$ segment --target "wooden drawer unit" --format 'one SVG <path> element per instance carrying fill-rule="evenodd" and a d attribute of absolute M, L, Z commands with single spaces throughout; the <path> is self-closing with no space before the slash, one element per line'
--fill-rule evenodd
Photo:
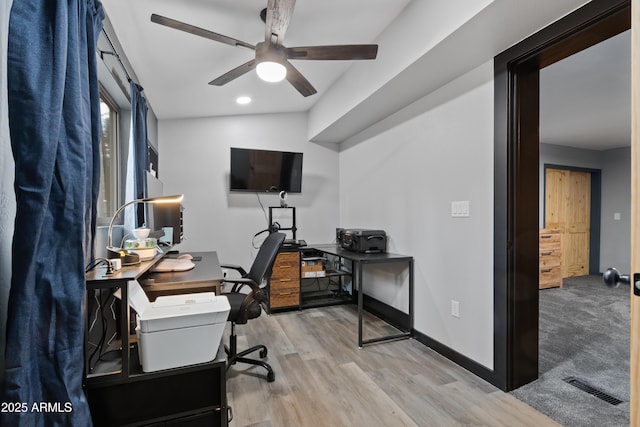
<path fill-rule="evenodd" d="M 562 245 L 561 234 L 559 230 L 545 229 L 541 229 L 539 236 L 539 288 L 542 289 L 554 287 L 562 287 L 562 270 L 561 266 L 562 260 Z"/>
<path fill-rule="evenodd" d="M 293 307 L 298 307 L 300 303 L 300 253 L 296 251 L 294 252 L 280 252 L 277 257 L 273 268 L 269 286 L 270 287 L 269 296 L 269 309 L 275 309 Z"/>

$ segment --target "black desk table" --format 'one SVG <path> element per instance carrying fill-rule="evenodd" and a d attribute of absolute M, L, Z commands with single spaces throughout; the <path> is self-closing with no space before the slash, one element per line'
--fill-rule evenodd
<path fill-rule="evenodd" d="M 414 284 L 414 260 L 412 256 L 403 255 L 391 253 L 360 253 L 344 250 L 339 245 L 333 244 L 321 244 L 317 245 L 311 245 L 304 249 L 313 249 L 331 255 L 352 261 L 353 267 L 353 288 L 358 290 L 358 345 L 361 349 L 364 345 L 379 342 L 411 337 L 414 324 L 413 304 Z M 392 334 L 365 340 L 363 338 L 363 296 L 364 292 L 362 279 L 363 273 L 363 265 L 369 264 L 396 263 L 399 262 L 407 262 L 409 270 L 409 305 L 408 309 L 409 321 L 409 326 L 406 331 L 396 334 Z"/>

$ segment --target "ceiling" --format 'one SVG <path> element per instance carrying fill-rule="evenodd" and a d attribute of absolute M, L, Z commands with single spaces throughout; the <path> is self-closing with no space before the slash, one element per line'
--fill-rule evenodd
<path fill-rule="evenodd" d="M 630 31 L 626 31 L 541 70 L 540 77 L 540 142 L 596 150 L 603 150 L 629 146 L 631 139 L 631 42 Z"/>
<path fill-rule="evenodd" d="M 132 1 L 103 0 L 104 7 L 124 52 L 145 90 L 146 95 L 157 117 L 163 119 L 228 115 L 308 111 L 327 89 L 354 61 L 292 61 L 293 65 L 305 76 L 319 92 L 314 95 L 304 98 L 287 82 L 269 83 L 259 80 L 254 70 L 221 87 L 208 85 L 208 82 L 253 58 L 253 50 L 228 45 L 153 23 L 149 20 L 152 12 L 255 45 L 264 39 L 265 24 L 260 20 L 260 11 L 266 7 L 267 0 L 141 0 Z M 370 44 L 411 0 L 328 0 L 318 1 L 302 0 L 297 2 L 284 42 L 287 47 L 338 44 Z M 237 105 L 235 99 L 243 94 L 252 98 L 250 105 Z"/>
<path fill-rule="evenodd" d="M 136 75 L 158 119 L 166 119 L 308 111 L 319 101 L 351 66 L 367 78 L 377 75 L 374 62 L 398 62 L 398 48 L 419 49 L 422 29 L 414 29 L 411 38 L 402 41 L 403 34 L 398 35 L 395 50 L 381 49 L 375 61 L 341 61 L 291 61 L 319 92 L 304 98 L 286 81 L 275 83 L 262 82 L 252 71 L 221 87 L 208 85 L 209 81 L 253 58 L 253 51 L 224 44 L 153 23 L 149 17 L 155 13 L 253 44 L 264 40 L 264 24 L 258 16 L 268 0 L 102 0 L 103 4 L 124 53 Z M 628 146 L 630 141 L 630 34 L 626 32 L 541 70 L 540 142 L 597 150 Z M 403 16 L 430 8 L 410 0 L 328 0 L 322 1 L 298 0 L 285 39 L 285 46 L 375 43 L 384 30 L 408 7 Z M 371 97 L 358 111 L 379 120 L 392 112 L 394 102 L 389 98 L 409 87 L 414 88 L 405 94 L 405 105 L 430 91 L 428 81 L 421 87 L 410 84 L 417 77 L 423 82 L 424 71 L 405 72 L 398 74 L 388 88 Z M 459 71 L 443 50 L 434 49 L 413 64 L 426 67 L 430 76 L 437 76 L 444 83 Z M 495 2 L 466 23 L 467 27 L 490 28 L 492 23 L 503 19 L 502 6 L 510 7 L 511 1 Z M 493 38 L 501 33 L 489 32 L 486 43 L 477 34 L 469 33 L 478 53 L 485 46 L 500 46 Z M 526 10 L 527 1 L 520 1 L 507 13 L 534 16 L 538 10 Z M 347 127 L 361 120 L 360 129 L 367 125 L 355 112 L 336 122 Z M 235 99 L 242 95 L 251 96 L 250 105 L 237 105 Z M 340 130 L 332 139 L 337 142 L 354 133 Z M 437 47 L 456 46 L 451 37 Z M 451 70 L 441 65 L 448 59 L 452 63 Z M 396 23 L 394 31 L 401 32 L 406 29 Z M 424 39 L 423 43 L 426 47 L 432 40 Z M 441 70 L 431 68 L 439 63 Z M 389 101 L 381 104 L 381 96 Z M 513 42 L 504 41 L 505 48 Z"/>

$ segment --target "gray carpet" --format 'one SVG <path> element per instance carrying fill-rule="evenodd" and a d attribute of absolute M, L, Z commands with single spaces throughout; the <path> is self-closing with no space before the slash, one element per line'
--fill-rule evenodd
<path fill-rule="evenodd" d="M 539 361 L 539 379 L 511 392 L 517 398 L 549 416 L 566 427 L 629 426 L 629 322 L 630 318 L 629 285 L 623 285 L 615 289 L 609 289 L 603 284 L 601 276 L 582 276 L 564 279 L 563 288 L 540 290 Z M 568 377 L 575 377 L 590 386 L 623 401 L 617 407 L 563 381 Z"/>

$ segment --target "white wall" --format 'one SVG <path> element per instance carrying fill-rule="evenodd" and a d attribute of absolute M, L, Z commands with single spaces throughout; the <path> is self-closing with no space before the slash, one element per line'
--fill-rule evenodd
<path fill-rule="evenodd" d="M 264 207 L 263 211 L 255 193 L 229 193 L 230 146 L 304 152 L 302 194 L 290 194 L 287 199 L 288 205 L 296 207 L 298 238 L 312 243 L 333 241 L 339 217 L 338 202 L 338 154 L 336 145 L 325 146 L 307 141 L 307 116 L 302 113 L 287 114 L 258 115 L 159 121 L 159 171 L 165 194 L 183 193 L 185 241 L 179 246 L 181 251 L 196 251 L 217 250 L 220 261 L 249 267 L 256 251 L 251 245 L 254 234 L 267 228 L 268 206 L 279 206 L 278 194 L 262 193 L 258 196 Z M 264 233 L 255 242 L 259 243 L 264 237 Z"/>
<path fill-rule="evenodd" d="M 604 272 L 608 267 L 616 267 L 622 275 L 631 272 L 631 263 L 630 259 L 631 241 L 631 147 L 603 151 L 602 171 L 601 246 L 600 271 Z M 615 213 L 620 214 L 620 219 L 613 218 Z"/>
<path fill-rule="evenodd" d="M 487 63 L 426 97 L 439 100 L 421 114 L 385 132 L 343 150 L 340 154 L 340 199 L 341 225 L 347 227 L 386 229 L 389 236 L 389 251 L 413 255 L 415 259 L 415 329 L 485 366 L 493 368 L 493 64 Z M 397 275 L 395 287 L 377 280 L 369 274 L 366 291 L 402 310 L 402 297 L 406 285 L 406 275 Z M 451 201 L 470 201 L 470 214 L 469 218 L 452 218 Z M 460 301 L 460 319 L 451 316 L 451 300 Z M 429 105 L 428 99 L 417 101 L 423 105 Z"/>

